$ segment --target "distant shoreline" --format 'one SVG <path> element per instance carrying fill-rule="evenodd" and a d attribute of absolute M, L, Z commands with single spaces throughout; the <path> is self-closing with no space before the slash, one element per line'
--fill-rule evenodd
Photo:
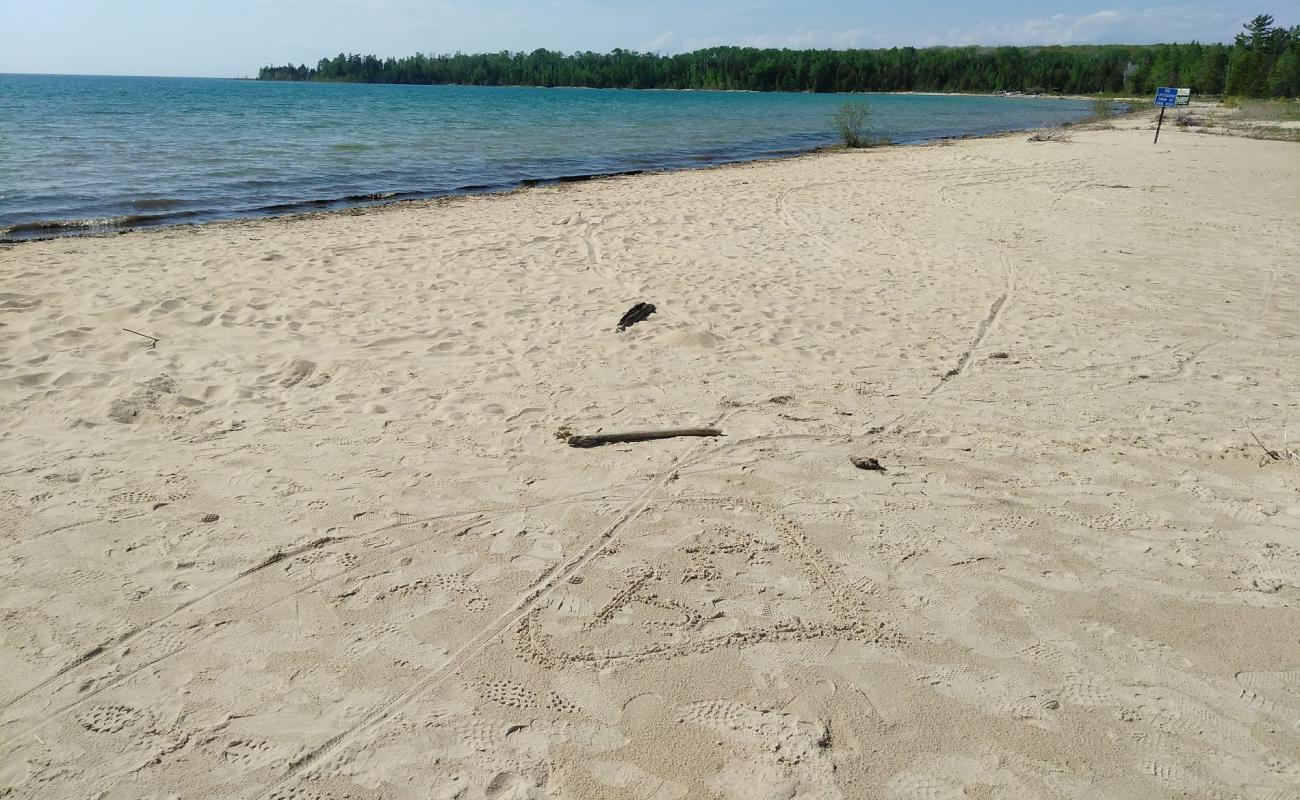
<path fill-rule="evenodd" d="M 1101 99 L 1122 102 L 1144 101 L 1150 98 L 1123 94 L 1065 94 L 1048 92 L 1036 94 L 1027 94 L 1023 92 L 973 91 L 969 92 L 909 91 L 869 91 L 817 92 L 809 90 L 777 90 L 674 88 L 594 87 L 578 85 L 541 86 L 530 84 L 511 84 L 489 85 L 466 83 L 447 83 L 429 84 L 368 82 L 329 80 L 295 81 L 242 76 L 123 75 L 90 73 L 0 73 L 0 76 L 99 78 L 112 79 L 189 80 L 231 81 L 244 83 L 419 87 L 423 88 L 454 87 L 489 89 L 588 90 L 597 91 L 689 93 L 834 95 L 964 97 L 1000 97 L 1009 99 L 1072 100 L 1084 101 Z"/>
<path fill-rule="evenodd" d="M 1273 19 L 1264 16 L 1255 20 L 1252 38 L 1278 42 L 1278 56 L 1255 66 L 1238 57 L 1236 43 L 1090 44 L 844 48 L 783 48 L 721 45 L 671 53 L 626 50 L 563 52 L 541 48 L 529 51 L 418 53 L 399 56 L 352 52 L 329 54 L 310 63 L 267 64 L 258 68 L 257 79 L 303 82 L 346 82 L 432 85 L 450 84 L 560 86 L 834 92 L 939 92 L 984 93 L 1017 91 L 1032 95 L 1152 94 L 1163 82 L 1180 76 L 1199 94 L 1217 94 L 1232 86 L 1237 94 L 1262 91 L 1260 80 L 1271 80 L 1272 61 L 1292 49 L 1292 32 L 1286 28 L 1270 28 Z M 1289 77 L 1268 92 L 1284 94 L 1300 90 Z"/>
<path fill-rule="evenodd" d="M 867 91 L 817 92 L 809 90 L 778 90 L 670 88 L 595 87 L 578 85 L 539 86 L 530 84 L 511 84 L 489 85 L 461 83 L 412 84 L 324 80 L 297 81 L 241 77 L 222 79 L 253 83 L 370 86 L 396 86 L 429 88 L 446 87 L 489 89 L 583 90 L 588 91 L 690 93 L 745 94 L 767 95 L 782 94 L 835 96 L 913 96 L 936 97 L 983 97 L 1013 99 L 1064 100 L 1077 100 L 1084 101 L 1101 99 L 1119 102 L 1134 101 L 1144 99 L 1118 95 L 1092 94 L 1064 94 L 1050 93 L 1028 94 L 1021 92 L 949 92 L 927 91 Z"/>

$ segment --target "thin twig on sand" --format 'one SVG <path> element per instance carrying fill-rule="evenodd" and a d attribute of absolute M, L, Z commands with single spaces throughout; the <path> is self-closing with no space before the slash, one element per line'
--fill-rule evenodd
<path fill-rule="evenodd" d="M 155 348 L 160 339 L 156 337 L 130 329 L 122 328 L 123 331 L 151 340 L 150 349 Z"/>
<path fill-rule="evenodd" d="M 1267 457 L 1277 461 L 1282 461 L 1282 456 L 1277 451 L 1271 450 L 1265 445 L 1253 431 L 1248 429 L 1252 437 L 1265 453 Z"/>

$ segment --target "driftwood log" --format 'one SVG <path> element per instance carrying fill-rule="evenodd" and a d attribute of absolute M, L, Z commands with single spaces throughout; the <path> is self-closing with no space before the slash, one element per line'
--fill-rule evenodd
<path fill-rule="evenodd" d="M 682 429 L 587 435 L 573 435 L 568 437 L 567 442 L 570 447 L 581 448 L 593 448 L 610 444 L 642 442 L 681 437 L 717 437 L 725 435 L 719 430 L 710 428 L 701 428 L 697 429 Z"/>

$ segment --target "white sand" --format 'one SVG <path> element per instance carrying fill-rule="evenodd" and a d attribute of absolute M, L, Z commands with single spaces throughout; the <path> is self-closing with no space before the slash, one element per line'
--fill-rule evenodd
<path fill-rule="evenodd" d="M 29 244 L 0 249 L 0 797 L 29 798 L 1017 798 L 1300 797 L 1300 459 L 1267 460 L 1250 430 L 1276 450 L 1300 437 L 1300 150 L 1292 144 L 1152 131 L 1128 128 L 1032 145 L 1022 136 L 606 181 L 347 214 Z M 718 424 L 728 436 L 575 450 L 554 438 L 561 426 L 584 432 Z M 658 304 L 659 314 L 621 335 L 610 328 L 639 299 Z M 854 470 L 850 455 L 879 457 L 886 474 Z"/>

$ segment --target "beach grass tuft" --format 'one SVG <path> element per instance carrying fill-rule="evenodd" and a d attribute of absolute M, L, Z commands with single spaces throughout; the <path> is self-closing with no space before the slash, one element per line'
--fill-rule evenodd
<path fill-rule="evenodd" d="M 842 143 L 845 147 L 854 149 L 885 145 L 889 143 L 887 139 L 871 136 L 870 129 L 871 109 L 865 101 L 849 99 L 845 101 L 835 112 L 833 121 Z"/>

